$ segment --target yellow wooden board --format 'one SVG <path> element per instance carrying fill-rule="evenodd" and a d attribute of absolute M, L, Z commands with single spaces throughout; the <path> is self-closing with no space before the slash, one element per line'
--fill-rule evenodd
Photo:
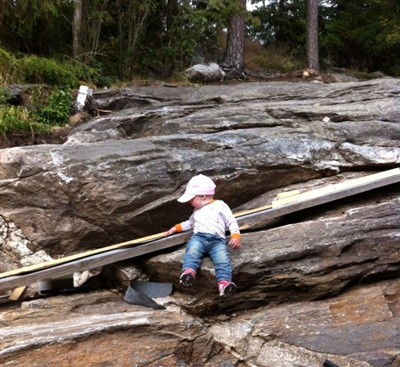
<path fill-rule="evenodd" d="M 10 294 L 9 300 L 15 301 L 19 300 L 19 299 L 24 291 L 25 291 L 26 287 L 27 286 L 23 286 L 15 289 L 14 290 L 11 295 Z"/>
<path fill-rule="evenodd" d="M 23 273 L 27 273 L 46 268 L 51 267 L 68 262 L 96 254 L 126 247 L 149 242 L 165 237 L 166 237 L 166 232 L 160 233 L 148 236 L 125 242 L 109 246 L 72 255 L 46 262 L 36 264 L 13 270 L 6 272 L 0 274 L 0 279 Z"/>
<path fill-rule="evenodd" d="M 279 200 L 294 196 L 299 194 L 302 192 L 299 190 L 293 190 L 291 191 L 279 193 L 276 197 L 276 200 Z"/>
<path fill-rule="evenodd" d="M 356 189 L 382 180 L 395 178 L 400 176 L 400 168 L 390 170 L 366 176 L 352 179 L 336 184 L 331 184 L 324 187 L 304 192 L 297 191 L 289 192 L 289 195 L 284 195 L 278 194 L 277 199 L 272 202 L 272 207 L 276 208 L 315 199 L 341 192 L 342 191 Z"/>

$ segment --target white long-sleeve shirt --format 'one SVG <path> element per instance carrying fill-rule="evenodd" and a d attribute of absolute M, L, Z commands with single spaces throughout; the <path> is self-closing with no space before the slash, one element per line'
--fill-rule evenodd
<path fill-rule="evenodd" d="M 240 238 L 240 230 L 237 221 L 228 205 L 223 200 L 215 200 L 198 209 L 195 209 L 188 220 L 176 225 L 176 228 L 178 232 L 186 231 L 192 229 L 194 233 L 205 233 L 225 238 L 226 229 L 229 229 L 231 235 Z"/>

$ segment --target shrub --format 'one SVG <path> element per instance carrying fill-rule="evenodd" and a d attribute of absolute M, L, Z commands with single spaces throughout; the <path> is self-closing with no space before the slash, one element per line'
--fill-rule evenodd
<path fill-rule="evenodd" d="M 0 84 L 10 84 L 12 81 L 12 77 L 14 70 L 14 68 L 15 58 L 9 53 L 4 49 L 0 47 Z"/>
<path fill-rule="evenodd" d="M 0 88 L 0 106 L 7 103 L 12 96 L 9 90 L 5 88 L 1 87 Z"/>
<path fill-rule="evenodd" d="M 6 140 L 13 135 L 22 135 L 29 133 L 33 136 L 51 133 L 54 126 L 62 126 L 68 123 L 70 115 L 72 103 L 72 95 L 70 89 L 56 89 L 49 93 L 49 90 L 45 88 L 36 89 L 32 96 L 32 105 L 28 108 L 20 106 L 11 106 L 6 104 L 7 98 L 7 90 L 0 88 L 0 135 Z"/>
<path fill-rule="evenodd" d="M 291 54 L 290 50 L 285 47 L 282 47 L 278 49 L 272 47 L 264 50 L 254 58 L 253 63 L 260 68 L 270 71 L 278 71 L 284 73 L 288 73 L 296 70 L 300 70 L 306 67 L 306 63 L 298 59 Z"/>
<path fill-rule="evenodd" d="M 37 120 L 42 123 L 49 125 L 63 125 L 67 123 L 69 118 L 71 114 L 72 102 L 72 92 L 68 89 L 55 89 L 49 97 L 47 103 L 47 105 L 40 109 L 36 112 Z"/>
<path fill-rule="evenodd" d="M 33 55 L 29 56 L 25 56 L 17 62 L 17 70 L 18 78 L 21 82 L 39 84 L 43 84 L 74 87 L 79 86 L 79 79 L 72 70 L 71 66 L 55 61 L 57 60 L 43 58 Z"/>
<path fill-rule="evenodd" d="M 0 107 L 0 133 L 7 141 L 7 137 L 13 134 L 18 134 L 22 133 L 31 132 L 33 136 L 34 134 L 47 133 L 51 131 L 51 126 L 43 124 L 33 121 L 31 115 L 27 109 L 23 107 L 17 106 L 13 106 L 9 107 Z"/>

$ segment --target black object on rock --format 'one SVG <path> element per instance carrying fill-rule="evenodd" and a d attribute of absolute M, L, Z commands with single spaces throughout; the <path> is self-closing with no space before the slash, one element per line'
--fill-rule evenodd
<path fill-rule="evenodd" d="M 325 360 L 323 364 L 323 367 L 339 367 L 339 366 L 328 360 Z"/>
<path fill-rule="evenodd" d="M 130 304 L 140 305 L 151 308 L 156 309 L 165 309 L 165 307 L 156 302 L 151 298 L 166 297 L 172 293 L 172 283 L 143 282 L 136 281 L 131 283 L 126 292 L 124 297 L 124 301 Z"/>

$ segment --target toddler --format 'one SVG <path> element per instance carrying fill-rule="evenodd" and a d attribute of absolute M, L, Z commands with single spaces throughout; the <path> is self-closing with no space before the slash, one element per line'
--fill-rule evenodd
<path fill-rule="evenodd" d="M 184 258 L 183 271 L 180 277 L 180 284 L 187 287 L 192 286 L 196 276 L 196 272 L 200 266 L 204 256 L 208 255 L 211 259 L 215 267 L 216 276 L 218 283 L 219 296 L 226 297 L 234 293 L 237 287 L 232 281 L 232 265 L 225 235 L 226 229 L 229 229 L 231 237 L 228 245 L 234 249 L 241 248 L 241 237 L 238 224 L 231 210 L 225 202 L 214 199 L 216 184 L 208 177 L 200 174 L 194 177 L 188 182 L 185 192 L 177 201 L 184 203 L 188 202 L 193 206 L 194 210 L 189 219 L 172 227 L 167 233 L 168 235 L 193 229 L 193 234 L 187 244 Z"/>

